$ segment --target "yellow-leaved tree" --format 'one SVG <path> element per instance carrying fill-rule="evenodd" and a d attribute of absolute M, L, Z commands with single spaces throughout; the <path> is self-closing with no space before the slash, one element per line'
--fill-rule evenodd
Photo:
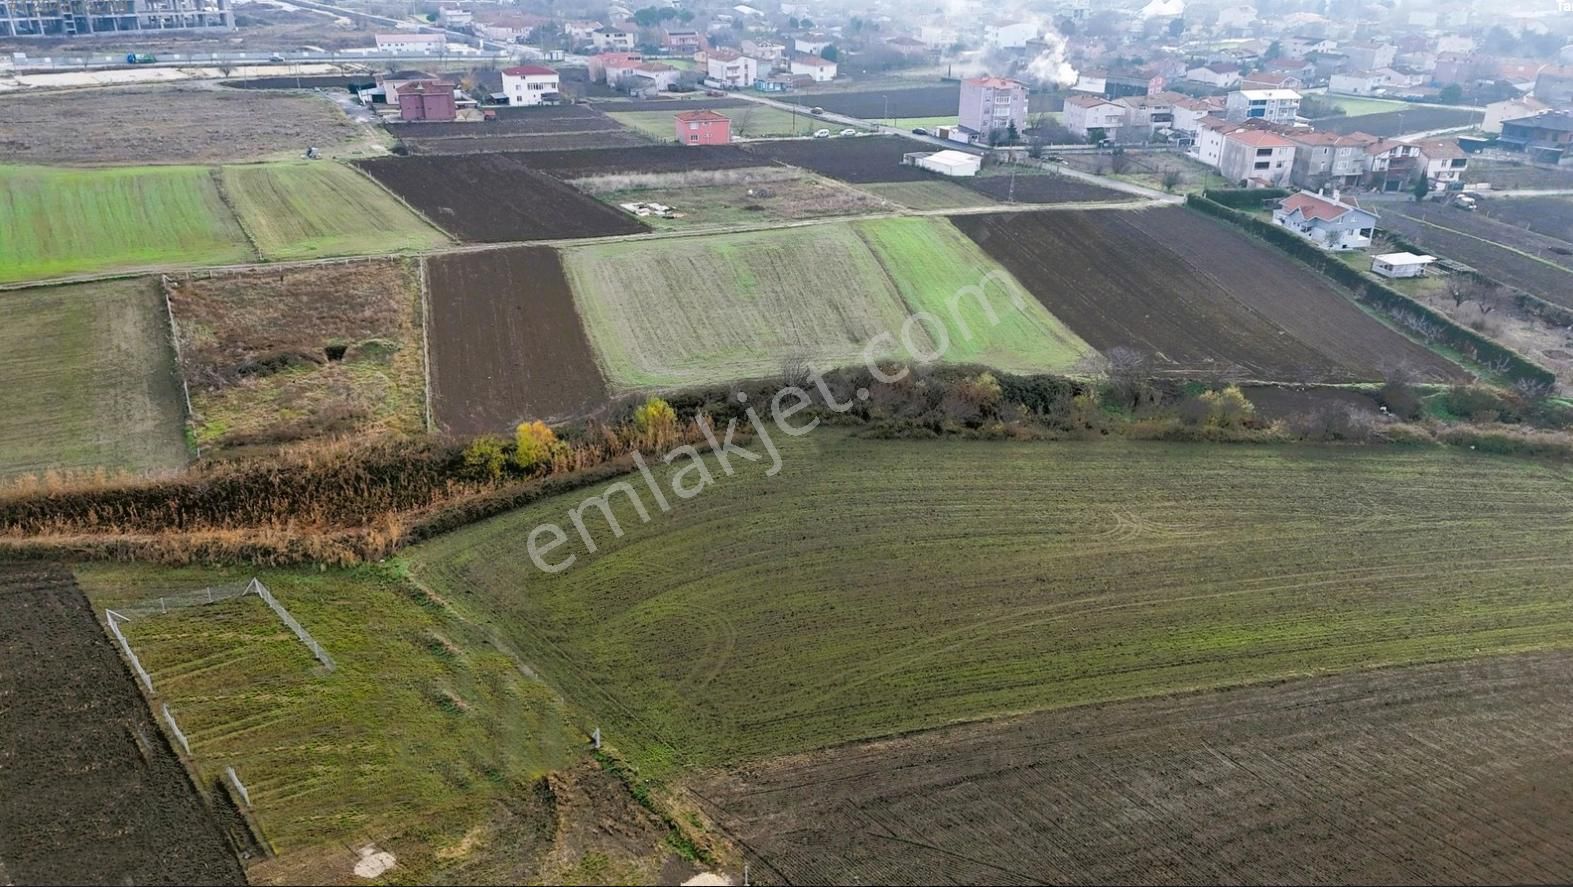
<path fill-rule="evenodd" d="M 515 433 L 515 445 L 514 462 L 521 469 L 528 470 L 550 462 L 559 446 L 559 442 L 551 428 L 541 420 L 518 424 Z"/>
<path fill-rule="evenodd" d="M 677 416 L 674 409 L 663 399 L 653 396 L 634 410 L 634 423 L 645 445 L 656 446 L 675 440 L 678 426 Z"/>

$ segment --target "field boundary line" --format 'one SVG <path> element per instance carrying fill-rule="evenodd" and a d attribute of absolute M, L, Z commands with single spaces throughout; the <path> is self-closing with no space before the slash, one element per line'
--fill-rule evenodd
<path fill-rule="evenodd" d="M 193 421 L 194 413 L 189 390 L 189 384 L 185 373 L 177 322 L 172 307 L 170 276 L 166 274 L 159 274 L 159 285 L 165 308 L 174 360 L 174 367 L 181 386 L 185 424 L 189 431 Z M 187 438 L 188 450 L 195 450 L 189 454 L 200 459 L 202 448 L 193 444 L 194 436 Z"/>
<path fill-rule="evenodd" d="M 300 625 L 259 579 L 253 578 L 247 587 L 247 591 L 255 592 L 300 640 L 305 644 L 328 671 L 333 671 L 336 667 L 334 660 L 304 627 Z"/>
<path fill-rule="evenodd" d="M 119 626 L 116 620 L 129 621 L 129 619 L 116 611 L 105 609 L 105 616 L 106 625 L 117 640 L 150 695 L 154 692 L 152 680 L 150 675 L 143 666 Z"/>
<path fill-rule="evenodd" d="M 1505 250 L 1540 263 L 1569 274 L 1573 274 L 1573 269 L 1521 250 L 1511 245 L 1440 224 L 1421 217 L 1409 215 L 1400 210 L 1399 215 L 1414 222 L 1454 234 L 1479 241 Z"/>
<path fill-rule="evenodd" d="M 255 235 L 247 226 L 226 187 L 223 178 L 223 165 L 216 165 L 210 168 L 210 175 L 219 198 L 239 229 L 245 237 L 250 250 L 259 261 L 267 262 L 267 257 L 263 252 Z"/>
<path fill-rule="evenodd" d="M 422 342 L 424 391 L 424 420 L 426 433 L 434 432 L 433 385 L 430 340 L 430 324 L 431 320 L 430 301 L 429 264 L 427 256 L 418 256 L 417 261 L 419 280 L 419 294 L 421 305 Z"/>
<path fill-rule="evenodd" d="M 451 232 L 439 225 L 395 192 L 358 165 L 353 163 L 343 164 L 347 166 L 359 175 L 368 180 L 419 219 L 449 240 L 450 245 L 462 245 L 463 241 Z"/>

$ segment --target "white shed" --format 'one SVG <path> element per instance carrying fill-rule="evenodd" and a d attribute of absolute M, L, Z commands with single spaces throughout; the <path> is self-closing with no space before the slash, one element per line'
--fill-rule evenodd
<path fill-rule="evenodd" d="M 1422 276 L 1426 266 L 1436 261 L 1436 257 L 1428 255 L 1419 255 L 1407 252 L 1399 252 L 1373 256 L 1371 269 L 1375 274 L 1391 278 L 1409 278 Z"/>
<path fill-rule="evenodd" d="M 979 172 L 982 159 L 980 155 L 954 150 L 945 150 L 914 158 L 914 165 L 947 176 L 973 176 Z"/>

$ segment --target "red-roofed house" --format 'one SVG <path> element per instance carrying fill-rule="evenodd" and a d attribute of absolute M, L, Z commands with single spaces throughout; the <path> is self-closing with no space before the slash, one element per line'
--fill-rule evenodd
<path fill-rule="evenodd" d="M 1101 131 L 1105 138 L 1115 139 L 1125 119 L 1125 107 L 1098 96 L 1073 95 L 1065 99 L 1063 116 L 1064 126 L 1079 137 L 1087 140 L 1094 131 Z"/>
<path fill-rule="evenodd" d="M 1366 149 L 1380 140 L 1377 137 L 1359 132 L 1344 134 L 1327 131 L 1295 130 L 1284 135 L 1296 144 L 1291 180 L 1297 187 L 1314 190 L 1323 186 L 1346 187 L 1358 186 L 1368 170 Z"/>
<path fill-rule="evenodd" d="M 456 120 L 455 83 L 437 80 L 420 80 L 406 83 L 398 88 L 400 119 L 406 122 L 452 122 Z"/>
<path fill-rule="evenodd" d="M 1224 134 L 1218 164 L 1219 172 L 1228 180 L 1249 187 L 1282 187 L 1290 182 L 1296 145 L 1284 136 L 1264 129 L 1243 127 Z"/>
<path fill-rule="evenodd" d="M 1307 191 L 1301 191 L 1284 199 L 1273 214 L 1273 222 L 1304 237 L 1324 249 L 1337 251 L 1368 248 L 1371 244 L 1371 238 L 1378 218 L 1375 214 L 1356 205 L 1351 198 L 1339 199 L 1339 193 L 1335 188 L 1331 198 Z"/>
<path fill-rule="evenodd" d="M 1434 190 L 1457 190 L 1463 187 L 1463 175 L 1468 165 L 1468 156 L 1459 145 L 1456 138 L 1438 138 L 1418 142 L 1419 153 L 1426 175 Z"/>
<path fill-rule="evenodd" d="M 726 88 L 739 89 L 753 86 L 758 76 L 758 60 L 728 48 L 718 48 L 708 52 L 706 56 L 706 71 L 708 79 Z"/>
<path fill-rule="evenodd" d="M 687 145 L 723 145 L 731 142 L 731 131 L 730 118 L 711 110 L 695 110 L 675 114 L 675 136 L 678 142 Z"/>
<path fill-rule="evenodd" d="M 1203 83 L 1220 88 L 1231 88 L 1240 84 L 1242 78 L 1240 65 L 1225 63 L 1215 63 L 1209 65 L 1192 68 L 1186 72 L 1185 79 L 1195 82 Z"/>
<path fill-rule="evenodd" d="M 550 67 L 535 65 L 522 65 L 502 70 L 503 93 L 507 96 L 508 104 L 518 106 L 534 106 L 557 101 L 560 93 L 559 73 Z"/>

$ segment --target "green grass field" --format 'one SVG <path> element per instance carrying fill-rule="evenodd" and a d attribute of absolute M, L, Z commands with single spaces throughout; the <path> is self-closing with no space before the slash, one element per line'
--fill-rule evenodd
<path fill-rule="evenodd" d="M 219 778 L 230 765 L 247 785 L 262 831 L 282 857 L 294 854 L 316 866 L 313 879 L 348 876 L 354 849 L 369 841 L 396 848 L 405 877 L 415 879 L 437 868 L 486 881 L 509 880 L 505 874 L 463 870 L 467 854 L 505 866 L 526 856 L 499 851 L 511 842 L 526 844 L 543 826 L 529 806 L 535 779 L 569 761 L 582 737 L 572 732 L 554 695 L 490 642 L 486 628 L 467 622 L 387 569 L 226 571 L 106 565 L 80 567 L 78 578 L 97 609 L 259 577 L 335 660 L 337 669 L 329 673 L 255 595 L 129 621 L 124 632 L 152 677 L 158 701 L 169 705 L 191 743 L 193 761 L 204 782 Z"/>
<path fill-rule="evenodd" d="M 1346 116 L 1358 116 L 1396 111 L 1408 106 L 1405 102 L 1394 100 L 1349 96 L 1333 94 L 1326 96 L 1335 106 L 1345 111 Z"/>
<path fill-rule="evenodd" d="M 888 272 L 912 313 L 925 313 L 941 319 L 945 332 L 929 331 L 949 363 L 979 363 L 1021 374 L 1068 370 L 1091 351 L 1090 347 L 1049 313 L 1042 304 L 990 259 L 975 242 L 944 221 L 909 218 L 863 221 L 854 226 Z M 957 297 L 975 286 L 982 293 Z"/>
<path fill-rule="evenodd" d="M 424 221 L 367 177 L 340 163 L 322 162 L 231 166 L 222 169 L 222 183 L 243 227 L 265 259 L 296 259 L 323 256 L 378 254 L 435 247 L 450 242 L 446 236 Z"/>
<path fill-rule="evenodd" d="M 709 459 L 715 485 L 663 514 L 636 476 L 632 480 L 652 518 L 643 524 L 624 493 L 610 497 L 625 534 L 616 539 L 594 507 L 584 517 L 600 550 L 588 553 L 566 512 L 602 487 L 557 497 L 417 546 L 404 555 L 416 576 L 475 616 L 492 621 L 551 683 L 594 714 L 611 741 L 653 777 L 987 716 L 1306 675 L 1573 644 L 1573 601 L 1565 591 L 1573 563 L 1572 476 L 1565 467 L 1457 451 L 1095 442 L 866 441 L 823 428 L 806 438 L 782 439 L 785 469 L 772 479 L 756 464 L 728 477 Z M 530 565 L 526 536 L 546 521 L 564 527 L 569 540 L 546 559 L 578 558 L 567 571 L 550 576 Z M 700 483 L 689 459 L 679 458 L 688 488 Z"/>
<path fill-rule="evenodd" d="M 920 210 L 963 208 L 995 205 L 996 201 L 983 194 L 952 182 L 938 180 L 910 182 L 859 184 L 859 189 L 910 208 Z"/>
<path fill-rule="evenodd" d="M 988 281 L 988 274 L 1005 272 L 941 218 L 872 221 L 659 242 L 595 245 L 564 250 L 567 271 L 599 361 L 614 387 L 623 391 L 680 387 L 778 375 L 789 358 L 807 358 L 820 366 L 862 364 L 866 346 L 878 357 L 908 354 L 894 338 L 876 339 L 881 332 L 899 336 L 908 317 L 923 310 L 939 317 L 951 338 L 945 361 L 970 364 L 984 358 L 996 365 L 1041 371 L 1069 368 L 1086 347 L 1027 296 L 1018 309 L 997 285 L 985 291 L 1000 323 L 989 324 L 976 297 L 959 298 L 955 314 L 949 306 L 958 289 Z M 909 334 L 918 354 L 935 353 L 939 333 L 922 323 L 912 323 Z M 1022 294 L 1014 280 L 1005 275 L 1011 293 Z M 970 340 L 959 334 L 964 326 L 974 334 Z"/>
<path fill-rule="evenodd" d="M 818 225 L 812 227 L 652 242 L 597 245 L 563 250 L 565 266 L 592 344 L 610 383 L 620 390 L 674 387 L 778 375 L 787 359 L 800 356 L 834 364 L 860 363 L 863 346 L 880 331 L 899 329 L 905 314 L 899 294 L 852 227 L 841 225 Z"/>
<path fill-rule="evenodd" d="M 137 268 L 168 264 L 219 264 L 251 261 L 257 257 L 221 196 L 212 168 L 175 166 L 82 169 L 0 166 L 0 282 L 42 279 L 78 273 Z"/>
<path fill-rule="evenodd" d="M 806 113 L 796 113 L 768 106 L 752 104 L 742 108 L 726 108 L 719 111 L 732 119 L 732 134 L 734 138 L 751 138 L 797 136 L 808 135 L 821 128 L 828 128 L 834 134 L 847 127 L 842 124 L 835 124 L 815 119 Z M 661 142 L 674 142 L 674 111 L 656 111 L 614 112 L 608 114 L 620 123 Z"/>
<path fill-rule="evenodd" d="M 180 385 L 174 362 L 163 300 L 152 280 L 140 279 L 0 292 L 0 416 L 0 475 L 98 467 L 139 471 L 179 468 L 186 460 Z"/>

